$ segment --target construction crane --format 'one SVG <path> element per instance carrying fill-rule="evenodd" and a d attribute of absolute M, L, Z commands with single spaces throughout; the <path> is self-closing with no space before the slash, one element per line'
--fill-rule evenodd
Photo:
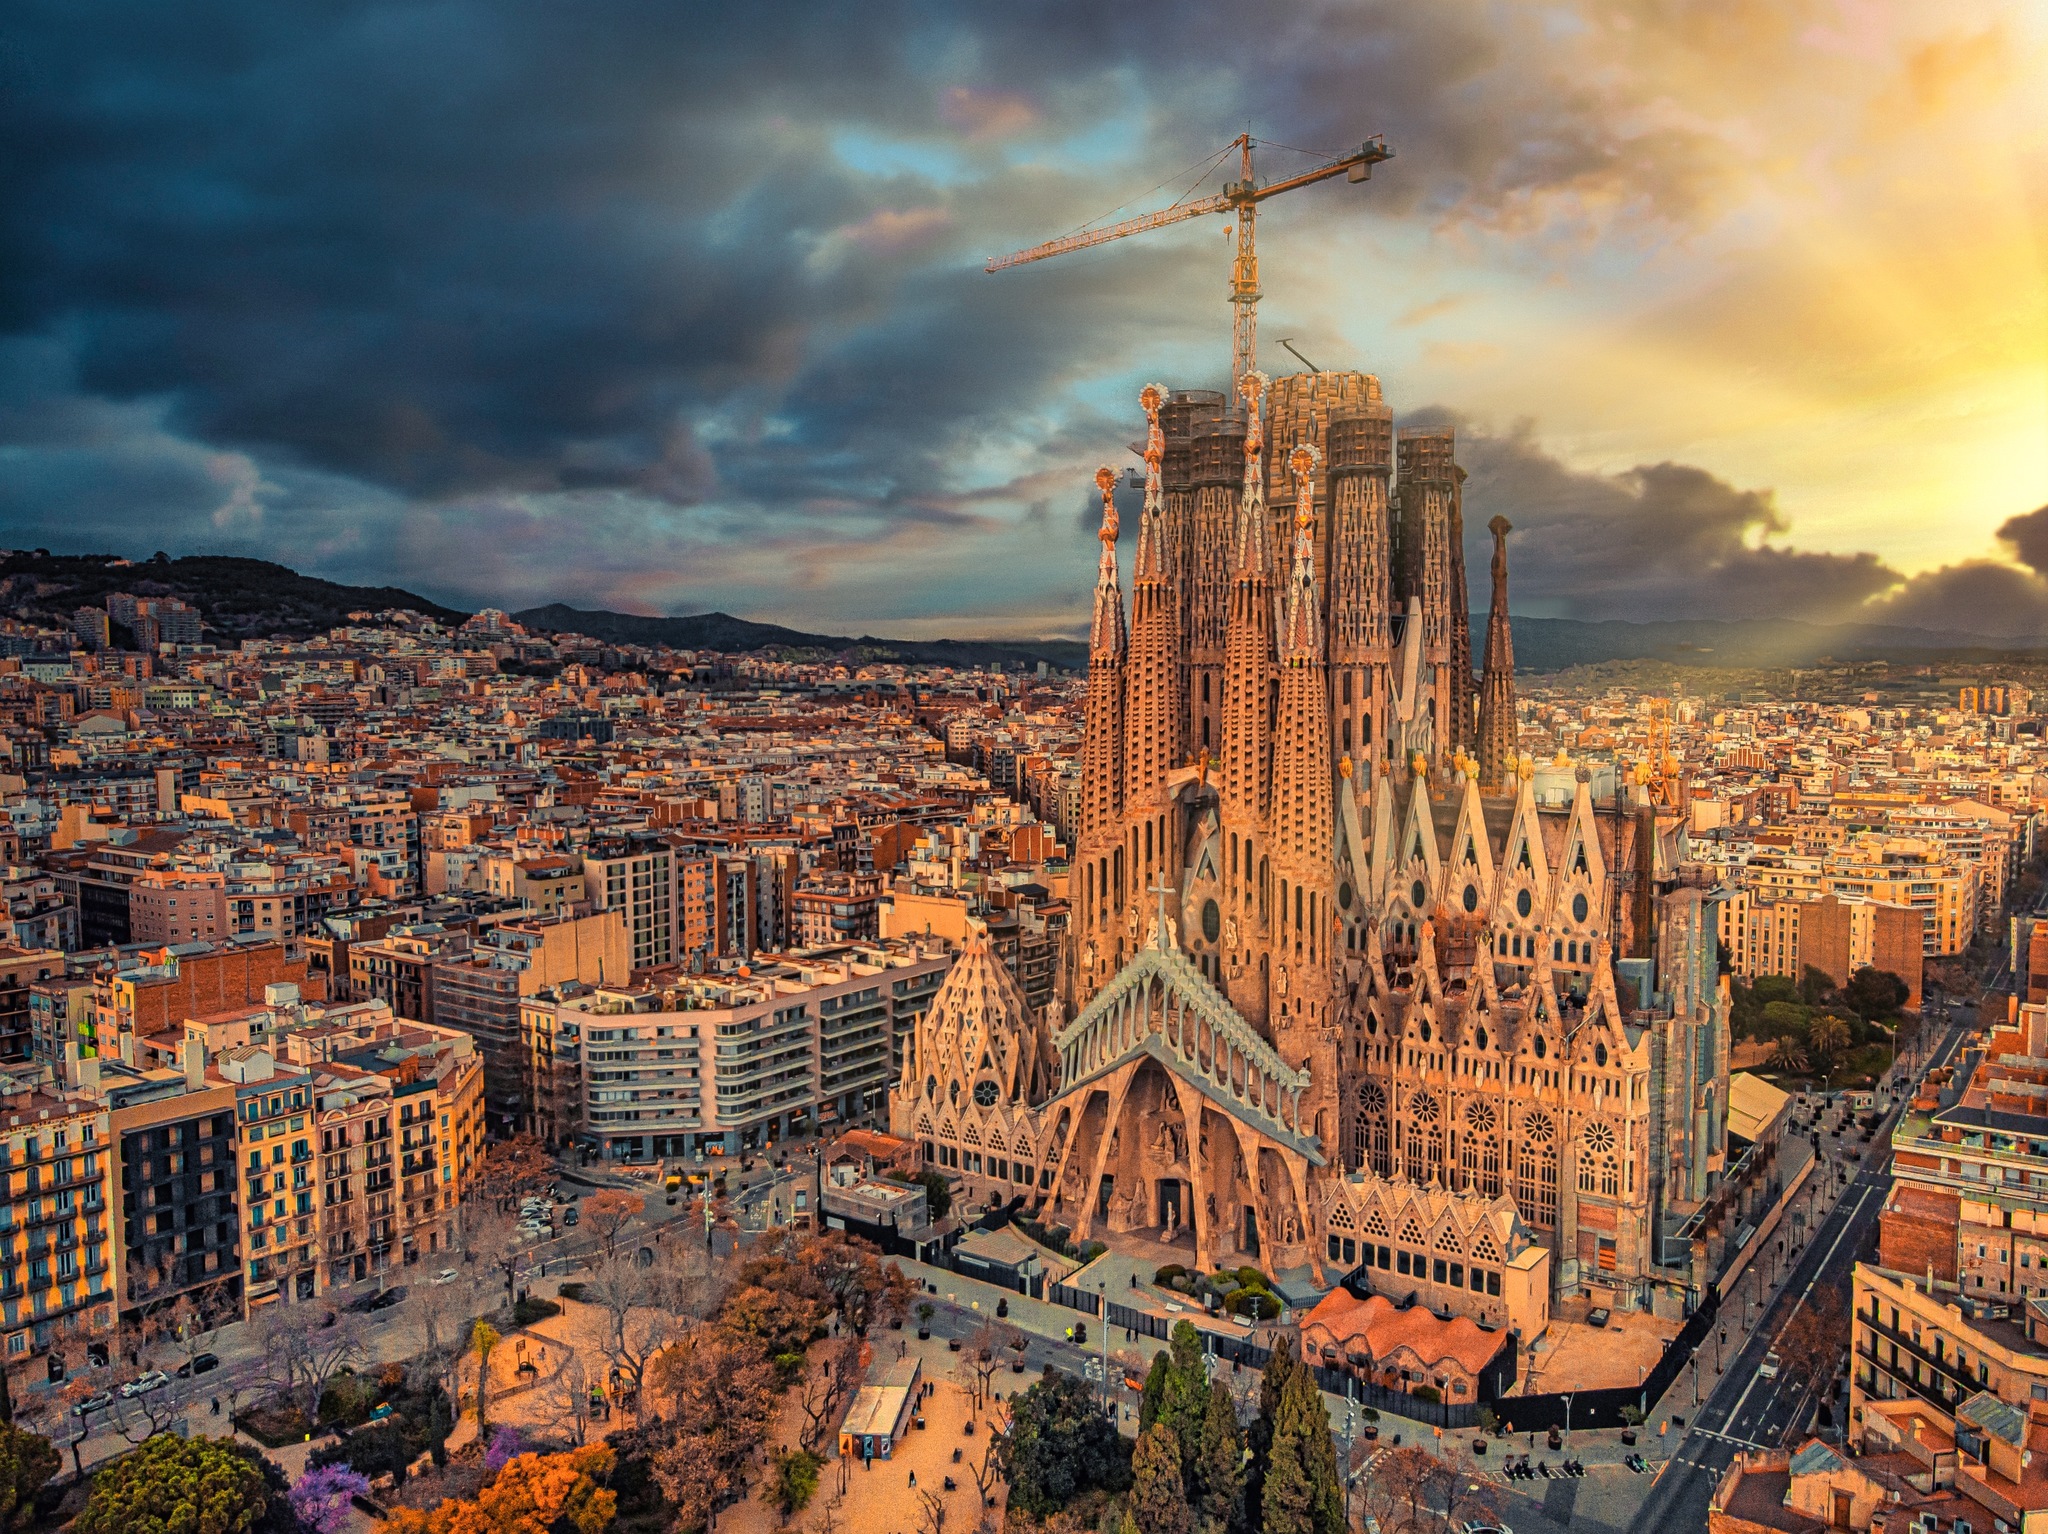
<path fill-rule="evenodd" d="M 1111 224 L 1083 230 L 987 262 L 985 270 L 991 273 L 1102 244 L 1206 214 L 1234 214 L 1237 246 L 1230 288 L 1230 302 L 1234 306 L 1232 390 L 1256 365 L 1256 306 L 1260 297 L 1255 240 L 1256 211 L 1260 203 L 1276 195 L 1344 174 L 1352 184 L 1369 180 L 1371 167 L 1394 156 L 1378 135 L 1364 143 L 1359 150 L 1296 175 L 1260 186 L 1253 171 L 1254 140 L 1248 133 L 1238 136 L 1217 158 L 1235 147 L 1240 154 L 1240 176 L 1215 195 L 1178 202 L 1164 209 Z"/>

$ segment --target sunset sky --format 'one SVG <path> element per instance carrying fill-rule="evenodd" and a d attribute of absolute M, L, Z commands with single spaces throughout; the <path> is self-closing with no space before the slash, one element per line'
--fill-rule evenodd
<path fill-rule="evenodd" d="M 12 9 L 0 53 L 0 544 L 56 550 L 260 554 L 333 579 L 398 584 L 461 606 L 568 602 L 650 613 L 718 610 L 810 628 L 913 636 L 1072 633 L 1086 619 L 1093 468 L 1133 461 L 1138 386 L 1220 387 L 1229 363 L 1227 221 L 1215 217 L 992 276 L 982 261 L 1108 215 L 1165 206 L 1233 134 L 1332 153 L 1381 132 L 1397 155 L 1362 187 L 1340 179 L 1269 202 L 1260 222 L 1262 366 L 1293 372 L 1283 336 L 1321 365 L 1377 372 L 1400 419 L 1458 423 L 1470 530 L 1509 515 L 1516 611 L 1577 617 L 1794 616 L 2038 636 L 2048 623 L 2048 13 L 2030 3 L 1725 0 L 1703 3 L 864 6 L 493 3 L 148 6 L 31 2 Z M 1272 146 L 1259 170 L 1277 178 L 1315 159 Z"/>

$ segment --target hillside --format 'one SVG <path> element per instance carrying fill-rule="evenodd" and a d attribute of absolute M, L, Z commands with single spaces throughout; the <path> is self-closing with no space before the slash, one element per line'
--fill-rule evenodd
<path fill-rule="evenodd" d="M 125 591 L 140 597 L 176 597 L 199 609 L 211 641 L 231 645 L 245 638 L 272 635 L 305 638 L 345 623 L 349 612 L 408 608 L 441 621 L 459 622 L 468 615 L 398 588 L 350 586 L 302 575 L 284 566 L 254 559 L 200 556 L 122 564 L 115 555 L 66 555 L 13 551 L 0 556 L 0 614 L 68 627 L 76 607 L 103 606 L 108 594 Z"/>
<path fill-rule="evenodd" d="M 1656 660 L 1695 666 L 1770 668 L 1877 659 L 1921 661 L 1936 659 L 1990 662 L 2027 653 L 2037 657 L 2048 647 L 2048 640 L 2001 639 L 1977 634 L 1879 625 L 1822 625 L 1793 620 L 1676 620 L 1646 623 L 1517 617 L 1513 621 L 1517 671 L 1547 672 L 1617 660 Z M 1485 614 L 1475 618 L 1474 655 L 1484 654 Z"/>
<path fill-rule="evenodd" d="M 1078 669 L 1086 666 L 1086 646 L 1067 640 L 1025 641 L 957 640 L 916 641 L 817 634 L 737 618 L 721 612 L 669 617 L 650 617 L 599 610 L 580 610 L 559 603 L 515 613 L 514 619 L 530 630 L 577 633 L 609 643 L 736 652 L 767 650 L 843 656 L 849 659 L 969 667 L 1033 666 L 1041 660 L 1056 668 Z"/>

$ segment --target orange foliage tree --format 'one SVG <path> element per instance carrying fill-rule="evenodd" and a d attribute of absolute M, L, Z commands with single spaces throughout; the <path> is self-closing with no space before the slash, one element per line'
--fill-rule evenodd
<path fill-rule="evenodd" d="M 386 1527 L 390 1534 L 603 1534 L 616 1512 L 616 1495 L 601 1484 L 611 1473 L 615 1458 L 609 1447 L 594 1445 L 555 1455 L 525 1454 L 514 1457 L 473 1500 L 446 1500 L 429 1512 L 395 1509 Z"/>

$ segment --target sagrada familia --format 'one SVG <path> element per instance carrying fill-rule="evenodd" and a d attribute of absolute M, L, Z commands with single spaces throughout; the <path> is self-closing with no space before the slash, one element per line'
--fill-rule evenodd
<path fill-rule="evenodd" d="M 1541 1330 L 1557 1295 L 1594 1292 L 1613 1307 L 1683 1314 L 1700 1265 L 1684 1224 L 1711 1195 L 1725 1159 L 1729 1031 L 1711 907 L 1670 876 L 1675 859 L 1647 798 L 1608 771 L 1519 755 L 1503 517 L 1492 520 L 1492 606 L 1475 678 L 1454 432 L 1395 428 L 1376 377 L 1315 371 L 1269 382 L 1249 373 L 1235 403 L 1216 392 L 1143 390 L 1145 487 L 1127 612 L 1117 557 L 1116 472 L 1105 467 L 1083 749 L 1083 804 L 1068 884 L 1071 918 L 1061 1000 L 1037 1016 L 986 943 L 972 941 L 922 1022 L 891 1100 L 891 1127 L 986 1199 L 1023 1203 L 1083 1239 L 1132 1231 L 1179 1242 L 1204 1267 L 1254 1262 L 1312 1292 L 1362 1268 L 1375 1289 L 1526 1334 Z"/>

